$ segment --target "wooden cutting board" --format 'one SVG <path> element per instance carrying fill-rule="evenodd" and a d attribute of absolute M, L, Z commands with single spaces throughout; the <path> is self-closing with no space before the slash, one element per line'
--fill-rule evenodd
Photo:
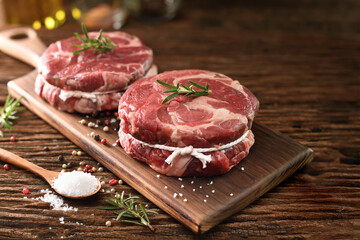
<path fill-rule="evenodd" d="M 187 178 L 179 179 L 174 177 L 160 176 L 145 164 L 133 159 L 120 148 L 112 145 L 117 140 L 117 134 L 113 129 L 106 133 L 100 128 L 93 129 L 80 124 L 79 120 L 85 118 L 84 115 L 64 113 L 55 109 L 35 94 L 34 89 L 34 83 L 37 72 L 35 70 L 27 75 L 14 80 L 8 83 L 9 92 L 16 98 L 23 96 L 21 103 L 34 112 L 111 171 L 155 204 L 196 233 L 201 233 L 205 232 L 226 218 L 242 209 L 285 179 L 314 158 L 312 150 L 281 134 L 272 131 L 264 126 L 254 123 L 253 130 L 255 137 L 255 145 L 250 149 L 250 154 L 228 173 L 221 176 L 206 178 Z M 92 130 L 108 140 L 109 144 L 104 145 L 87 136 Z M 174 199 L 174 193 L 179 195 Z"/>

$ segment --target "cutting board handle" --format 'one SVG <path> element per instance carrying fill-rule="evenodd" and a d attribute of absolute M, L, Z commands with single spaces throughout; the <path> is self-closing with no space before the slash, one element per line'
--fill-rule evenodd
<path fill-rule="evenodd" d="M 35 67 L 36 68 L 38 64 L 40 56 L 46 49 L 46 45 L 38 38 L 37 33 L 33 29 L 26 27 L 19 28 L 15 28 L 6 30 L 0 32 L 0 51 L 1 51 L 8 55 L 16 58 Z"/>

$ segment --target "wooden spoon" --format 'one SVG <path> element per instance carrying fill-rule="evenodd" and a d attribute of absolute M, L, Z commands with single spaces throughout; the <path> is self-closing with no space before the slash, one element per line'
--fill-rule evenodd
<path fill-rule="evenodd" d="M 44 179 L 53 187 L 53 185 L 54 179 L 58 177 L 60 173 L 59 172 L 51 171 L 47 170 L 36 165 L 12 153 L 1 148 L 0 149 L 0 160 L 17 166 L 27 170 L 40 176 Z M 101 186 L 101 185 L 98 179 L 97 180 L 97 186 L 96 190 L 92 193 L 88 195 L 80 196 L 71 196 L 65 195 L 59 192 L 54 188 L 53 189 L 59 194 L 65 197 L 75 199 L 79 199 L 89 197 L 95 194 L 100 190 Z"/>

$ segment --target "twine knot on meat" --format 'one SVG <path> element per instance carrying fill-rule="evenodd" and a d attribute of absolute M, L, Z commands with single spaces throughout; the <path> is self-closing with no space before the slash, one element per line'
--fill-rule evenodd
<path fill-rule="evenodd" d="M 179 155 L 183 155 L 182 156 L 186 155 L 190 155 L 195 157 L 201 161 L 203 165 L 203 168 L 206 168 L 206 163 L 211 161 L 212 160 L 211 155 L 207 155 L 200 153 L 202 152 L 197 151 L 197 149 L 192 146 L 187 146 L 183 148 L 179 148 L 172 152 L 172 154 L 164 161 L 167 163 L 171 165 L 173 164 L 173 160 Z"/>
<path fill-rule="evenodd" d="M 163 150 L 172 151 L 172 152 L 165 161 L 167 164 L 172 165 L 174 160 L 177 156 L 182 155 L 180 156 L 190 155 L 198 159 L 202 162 L 203 166 L 203 168 L 207 168 L 206 167 L 207 162 L 211 162 L 212 158 L 211 154 L 206 155 L 202 153 L 207 153 L 221 150 L 229 148 L 239 143 L 245 139 L 248 135 L 250 131 L 251 130 L 247 130 L 241 137 L 227 144 L 215 147 L 207 148 L 194 148 L 193 146 L 179 147 L 175 147 L 158 144 L 154 144 L 154 145 L 146 143 L 140 140 L 136 139 L 130 134 L 128 134 L 133 140 L 138 142 L 144 145 L 149 147 Z"/>

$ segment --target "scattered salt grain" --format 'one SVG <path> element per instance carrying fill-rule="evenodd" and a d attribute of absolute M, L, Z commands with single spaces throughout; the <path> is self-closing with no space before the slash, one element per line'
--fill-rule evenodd
<path fill-rule="evenodd" d="M 160 177 L 159 173 L 158 175 L 156 175 L 157 178 L 161 178 Z"/>
<path fill-rule="evenodd" d="M 111 123 L 115 123 L 116 121 L 115 117 L 114 119 L 113 117 L 110 121 Z"/>
<path fill-rule="evenodd" d="M 184 188 L 184 185 L 181 185 L 181 188 Z"/>
<path fill-rule="evenodd" d="M 193 192 L 197 191 L 195 190 L 197 189 L 193 189 Z"/>
<path fill-rule="evenodd" d="M 184 195 L 181 193 L 179 193 L 179 196 L 182 197 Z"/>
<path fill-rule="evenodd" d="M 180 181 L 184 180 L 182 178 L 178 178 L 179 182 Z"/>
<path fill-rule="evenodd" d="M 207 202 L 206 198 L 205 200 L 204 198 L 204 202 Z"/>
<path fill-rule="evenodd" d="M 209 195 L 206 195 L 206 198 L 209 198 Z"/>
<path fill-rule="evenodd" d="M 212 185 L 213 183 L 213 181 L 212 181 L 208 184 Z"/>
<path fill-rule="evenodd" d="M 45 193 L 45 195 L 34 199 L 36 200 L 40 200 L 49 203 L 53 210 L 70 211 L 78 211 L 78 208 L 74 208 L 64 203 L 63 198 L 57 195 L 53 194 L 53 193 L 51 190 L 47 189 L 43 189 L 39 191 L 42 193 Z"/>
<path fill-rule="evenodd" d="M 111 145 L 115 147 L 117 145 L 116 142 Z"/>
<path fill-rule="evenodd" d="M 230 196 L 233 196 L 233 193 L 230 193 Z"/>
<path fill-rule="evenodd" d="M 202 186 L 199 186 L 200 189 L 202 189 Z"/>
<path fill-rule="evenodd" d="M 94 175 L 89 174 L 91 173 L 86 173 L 77 171 L 73 171 L 71 172 L 67 172 L 60 174 L 59 175 L 54 181 L 53 187 L 61 194 L 65 194 L 64 195 L 76 197 L 88 195 L 94 193 L 98 186 L 98 182 Z"/>
<path fill-rule="evenodd" d="M 22 198 L 27 199 L 26 195 L 25 197 Z"/>
<path fill-rule="evenodd" d="M 213 193 L 215 193 L 215 190 L 210 191 Z"/>
<path fill-rule="evenodd" d="M 168 186 L 164 186 L 164 189 L 168 189 Z"/>
<path fill-rule="evenodd" d="M 241 167 L 241 170 L 244 171 L 244 167 Z"/>
<path fill-rule="evenodd" d="M 182 201 L 187 202 L 188 200 L 186 198 Z"/>
<path fill-rule="evenodd" d="M 110 190 L 106 190 L 106 193 L 110 193 Z"/>
<path fill-rule="evenodd" d="M 147 204 L 144 206 L 147 208 L 150 206 Z"/>
<path fill-rule="evenodd" d="M 61 217 L 59 218 L 60 224 L 64 224 L 64 217 Z"/>
<path fill-rule="evenodd" d="M 176 193 L 174 193 L 173 197 L 176 198 L 178 194 Z"/>
<path fill-rule="evenodd" d="M 194 184 L 194 181 L 191 181 L 191 184 Z"/>
<path fill-rule="evenodd" d="M 50 231 L 52 228 L 53 227 L 49 227 Z"/>

